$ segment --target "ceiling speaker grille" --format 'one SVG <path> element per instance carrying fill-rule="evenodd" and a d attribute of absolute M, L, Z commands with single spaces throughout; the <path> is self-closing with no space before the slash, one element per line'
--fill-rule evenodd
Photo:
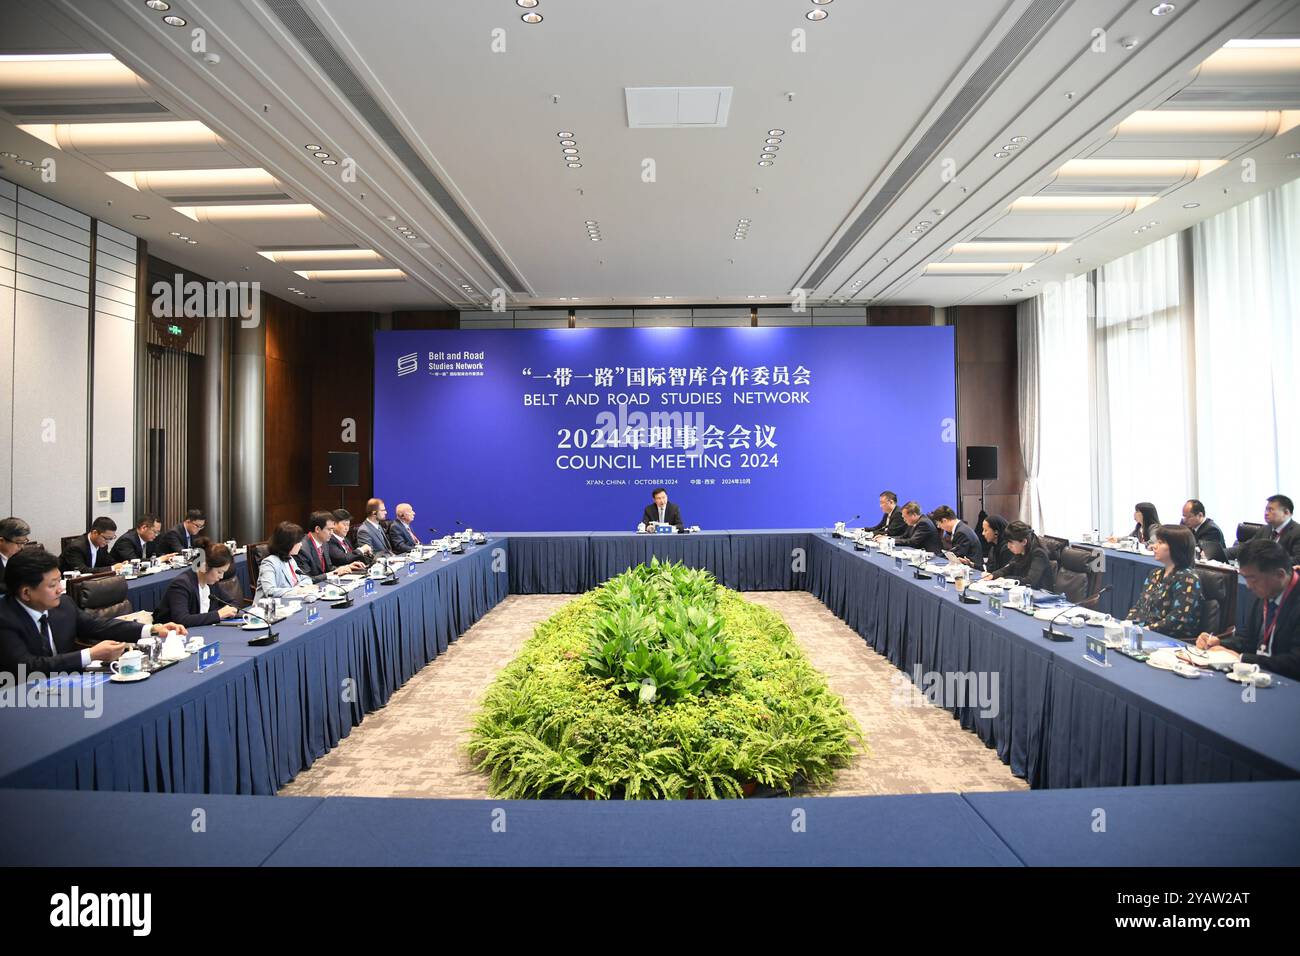
<path fill-rule="evenodd" d="M 972 112 L 988 95 L 999 80 L 1064 4 L 1065 0 L 1034 0 L 994 49 L 969 78 L 941 114 L 926 131 L 815 270 L 805 285 L 816 289 L 850 252 L 920 171 L 928 165 Z"/>
<path fill-rule="evenodd" d="M 380 138 L 397 157 L 489 265 L 502 279 L 509 291 L 524 292 L 523 283 L 507 265 L 430 169 L 365 87 L 359 78 L 297 0 L 265 0 L 266 4 Z"/>

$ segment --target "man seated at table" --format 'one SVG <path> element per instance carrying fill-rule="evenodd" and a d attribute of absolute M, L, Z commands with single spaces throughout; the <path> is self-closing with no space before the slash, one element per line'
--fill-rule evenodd
<path fill-rule="evenodd" d="M 0 602 L 0 672 L 16 674 L 21 665 L 28 674 L 82 671 L 94 661 L 114 661 L 127 649 L 127 645 L 151 634 L 161 634 L 167 630 L 187 633 L 183 625 L 142 625 L 130 622 L 96 618 L 81 610 L 62 590 L 58 559 L 44 550 L 30 549 L 21 552 L 8 561 L 5 571 L 7 595 Z M 93 643 L 89 648 L 78 648 L 77 641 Z"/>
<path fill-rule="evenodd" d="M 110 570 L 115 568 L 110 552 L 113 542 L 117 536 L 117 525 L 111 517 L 102 516 L 95 519 L 87 535 L 70 542 L 61 555 L 59 561 L 62 572 L 75 571 L 82 573 L 89 573 L 100 570 Z"/>
<path fill-rule="evenodd" d="M 1267 498 L 1264 518 L 1265 524 L 1251 540 L 1263 540 L 1277 542 L 1291 557 L 1293 562 L 1300 563 L 1300 526 L 1292 518 L 1294 507 L 1292 500 L 1284 495 L 1278 494 Z M 1231 559 L 1238 559 L 1243 546 L 1238 545 L 1228 550 L 1226 555 Z"/>
<path fill-rule="evenodd" d="M 1031 527 L 1023 521 L 1014 521 L 1007 525 L 1002 535 L 1002 540 L 1009 559 L 1006 564 L 985 574 L 983 579 L 1000 578 L 1010 578 L 1036 590 L 1054 591 L 1055 575 L 1047 550 Z"/>
<path fill-rule="evenodd" d="M 387 536 L 390 549 L 396 554 L 406 554 L 419 546 L 420 542 L 418 537 L 413 533 L 412 524 L 415 518 L 414 508 L 408 503 L 400 503 L 395 510 L 396 520 L 390 523 Z"/>
<path fill-rule="evenodd" d="M 4 572 L 8 562 L 11 558 L 28 546 L 32 528 L 22 519 L 12 516 L 0 520 L 0 598 L 5 594 Z"/>
<path fill-rule="evenodd" d="M 1205 505 L 1197 499 L 1189 499 L 1183 506 L 1181 523 L 1191 531 L 1195 537 L 1197 546 L 1207 560 L 1221 561 L 1225 558 L 1227 548 L 1224 533 L 1215 522 L 1207 517 Z"/>
<path fill-rule="evenodd" d="M 1202 632 L 1196 640 L 1197 648 L 1206 649 L 1218 645 L 1237 653 L 1244 663 L 1256 663 L 1262 668 L 1300 681 L 1300 585 L 1300 574 L 1292 564 L 1293 559 L 1279 544 L 1265 540 L 1251 540 L 1244 545 L 1238 558 L 1239 574 L 1256 598 L 1244 628 L 1222 638 Z"/>
<path fill-rule="evenodd" d="M 155 541 L 160 532 L 160 523 L 154 515 L 145 515 L 136 519 L 134 527 L 119 537 L 111 549 L 111 557 L 116 562 L 123 563 L 133 560 L 148 560 L 159 554 Z"/>
<path fill-rule="evenodd" d="M 642 523 L 649 531 L 653 531 L 655 523 L 665 523 L 675 526 L 678 531 L 683 530 L 683 523 L 678 505 L 669 501 L 667 490 L 662 487 L 657 487 L 652 494 L 652 503 L 646 506 L 643 512 Z"/>
<path fill-rule="evenodd" d="M 980 540 L 973 528 L 961 521 L 951 507 L 944 505 L 932 512 L 931 518 L 950 540 L 949 550 L 964 564 L 977 568 L 982 564 L 983 550 Z"/>
<path fill-rule="evenodd" d="M 334 531 L 326 545 L 327 555 L 335 568 L 344 568 L 354 564 L 359 564 L 363 570 L 373 559 L 368 549 L 354 548 L 348 539 L 352 517 L 348 510 L 340 508 L 332 513 L 334 520 Z"/>
<path fill-rule="evenodd" d="M 886 489 L 879 494 L 879 504 L 882 514 L 882 519 L 875 525 L 865 530 L 869 533 L 878 537 L 885 536 L 897 538 L 905 534 L 908 529 L 898 505 L 897 494 Z"/>
<path fill-rule="evenodd" d="M 910 548 L 923 549 L 933 553 L 939 553 L 942 549 L 942 543 L 939 531 L 931 518 L 923 514 L 919 502 L 910 501 L 902 507 L 903 522 L 908 526 L 906 532 L 894 541 L 898 545 Z"/>
<path fill-rule="evenodd" d="M 163 556 L 169 556 L 194 547 L 194 542 L 206 526 L 206 513 L 200 508 L 191 508 L 178 526 L 161 535 L 156 546 L 157 553 Z"/>
<path fill-rule="evenodd" d="M 331 559 L 328 547 L 335 530 L 335 521 L 332 513 L 327 511 L 316 511 L 310 516 L 298 559 L 304 571 L 314 583 L 318 583 L 331 573 L 347 574 L 358 573 L 364 570 L 364 564 L 359 561 L 351 561 L 341 566 L 336 565 Z"/>
<path fill-rule="evenodd" d="M 367 516 L 357 531 L 358 547 L 369 547 L 373 555 L 377 557 L 391 555 L 392 550 L 381 522 L 387 518 L 386 504 L 382 499 L 372 498 L 367 501 Z"/>

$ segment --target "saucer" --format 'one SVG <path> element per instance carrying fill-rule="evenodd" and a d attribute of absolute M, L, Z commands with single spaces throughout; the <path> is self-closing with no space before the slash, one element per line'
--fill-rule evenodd
<path fill-rule="evenodd" d="M 141 681 L 147 679 L 151 676 L 149 672 L 142 671 L 135 674 L 127 675 L 119 673 L 113 673 L 110 678 L 111 682 L 122 683 L 131 683 Z"/>
<path fill-rule="evenodd" d="M 266 623 L 244 623 L 240 625 L 240 629 L 247 631 L 256 631 L 269 629 L 270 625 Z"/>

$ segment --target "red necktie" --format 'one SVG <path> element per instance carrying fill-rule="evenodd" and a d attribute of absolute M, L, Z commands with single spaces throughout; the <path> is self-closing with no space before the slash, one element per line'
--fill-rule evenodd
<path fill-rule="evenodd" d="M 325 568 L 325 562 L 322 550 L 318 542 L 317 543 L 313 537 L 313 544 L 318 555 L 319 566 L 324 570 Z"/>
<path fill-rule="evenodd" d="M 352 553 L 352 550 L 349 543 L 346 538 L 340 538 L 346 555 Z"/>

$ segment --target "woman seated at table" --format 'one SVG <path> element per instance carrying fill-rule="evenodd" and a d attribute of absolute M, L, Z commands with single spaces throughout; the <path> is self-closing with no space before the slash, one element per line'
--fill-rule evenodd
<path fill-rule="evenodd" d="M 1135 538 L 1142 544 L 1149 544 L 1155 531 L 1161 525 L 1155 505 L 1150 502 L 1140 502 L 1135 505 L 1134 515 L 1135 526 L 1128 536 Z M 1118 536 L 1112 534 L 1107 540 L 1112 543 L 1118 541 Z"/>
<path fill-rule="evenodd" d="M 1193 568 L 1195 548 L 1195 539 L 1191 531 L 1180 525 L 1162 525 L 1155 528 L 1154 556 L 1163 566 L 1149 575 L 1136 604 L 1128 613 L 1128 619 L 1145 628 L 1188 642 L 1194 641 L 1200 631 L 1203 597 L 1200 581 Z"/>
<path fill-rule="evenodd" d="M 1005 545 L 1004 536 L 1008 523 L 1006 519 L 999 515 L 988 515 L 982 520 L 980 531 L 983 542 L 984 558 L 983 569 L 991 572 L 1003 566 L 1010 560 L 1011 556 Z"/>
<path fill-rule="evenodd" d="M 1006 563 L 984 575 L 983 579 L 998 578 L 1010 578 L 1036 590 L 1053 591 L 1055 582 L 1054 571 L 1046 549 L 1030 526 L 1023 521 L 1015 521 L 1008 524 L 1002 536 L 1007 555 Z"/>
<path fill-rule="evenodd" d="M 218 623 L 236 615 L 238 611 L 225 597 L 212 589 L 224 576 L 233 563 L 233 554 L 224 544 L 212 542 L 206 538 L 200 538 L 193 543 L 201 552 L 192 565 L 172 580 L 165 592 L 162 602 L 153 617 L 155 623 L 176 623 L 190 628 Z"/>
<path fill-rule="evenodd" d="M 268 555 L 260 562 L 255 601 L 282 597 L 302 583 L 311 581 L 296 565 L 294 556 L 301 550 L 304 532 L 300 525 L 289 522 L 281 522 L 276 528 L 268 543 Z"/>

